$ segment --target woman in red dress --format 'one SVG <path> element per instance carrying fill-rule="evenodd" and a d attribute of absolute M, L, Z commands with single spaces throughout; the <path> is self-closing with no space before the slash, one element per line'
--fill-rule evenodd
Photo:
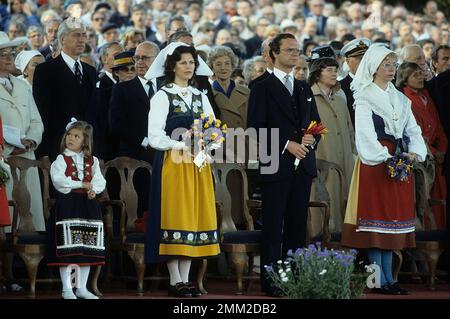
<path fill-rule="evenodd" d="M 0 227 L 3 227 L 11 225 L 10 215 L 7 198 L 6 194 L 5 185 L 0 185 Z M 1 118 L 0 116 L 0 160 L 3 160 L 3 152 L 4 146 L 3 148 L 4 143 L 3 138 L 3 130 Z"/>
<path fill-rule="evenodd" d="M 423 137 L 434 160 L 434 181 L 429 196 L 434 199 L 446 200 L 446 188 L 445 177 L 443 174 L 443 166 L 444 158 L 448 145 L 448 140 L 440 121 L 437 109 L 428 91 L 424 87 L 424 75 L 419 65 L 410 62 L 406 62 L 399 66 L 397 81 L 397 85 L 412 102 L 412 110 L 418 125 L 421 127 Z M 446 229 L 446 216 L 445 207 L 441 205 L 437 205 L 432 207 L 433 214 L 437 229 Z M 425 218 L 424 223 L 425 230 L 430 228 L 429 220 Z"/>

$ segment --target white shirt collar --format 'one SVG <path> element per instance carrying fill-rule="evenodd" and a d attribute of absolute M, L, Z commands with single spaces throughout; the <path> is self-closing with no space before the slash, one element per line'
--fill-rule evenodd
<path fill-rule="evenodd" d="M 291 79 L 293 79 L 293 71 L 289 72 L 291 73 L 285 73 L 285 72 L 280 70 L 275 67 L 274 66 L 273 73 L 284 85 L 284 77 L 288 74 L 290 75 Z"/>
<path fill-rule="evenodd" d="M 183 90 L 187 90 L 187 91 L 196 95 L 198 95 L 202 93 L 197 89 L 191 86 L 185 87 L 181 87 L 175 84 L 176 83 L 172 83 L 168 85 L 170 86 L 164 86 L 164 89 L 168 92 L 174 94 L 180 94 Z"/>
<path fill-rule="evenodd" d="M 107 72 L 109 71 L 104 70 L 105 74 L 109 77 L 107 78 L 110 78 L 113 83 L 116 84 L 117 82 L 114 78 L 112 74 L 113 73 Z"/>
<path fill-rule="evenodd" d="M 78 157 L 79 158 L 84 158 L 84 152 L 82 151 L 78 152 L 78 153 L 68 149 L 67 147 L 64 151 L 64 155 L 73 157 L 74 156 Z"/>
<path fill-rule="evenodd" d="M 348 72 L 348 74 L 352 79 L 356 76 L 350 72 Z"/>
<path fill-rule="evenodd" d="M 71 57 L 62 51 L 61 50 L 61 55 L 63 59 L 68 66 L 75 75 L 75 63 L 76 61 L 79 63 L 80 69 L 81 74 L 83 74 L 83 70 L 81 60 L 80 62 L 79 56 L 77 60 L 75 60 Z"/>
<path fill-rule="evenodd" d="M 272 72 L 274 71 L 268 68 L 266 68 L 266 71 L 270 74 L 274 73 Z"/>

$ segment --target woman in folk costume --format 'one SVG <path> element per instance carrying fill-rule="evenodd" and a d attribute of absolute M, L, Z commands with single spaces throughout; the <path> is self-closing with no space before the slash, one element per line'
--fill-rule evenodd
<path fill-rule="evenodd" d="M 420 128 L 417 124 L 411 109 L 411 101 L 395 88 L 391 82 L 395 75 L 397 58 L 395 53 L 380 44 L 373 44 L 364 56 L 350 87 L 355 92 L 355 135 L 356 145 L 359 156 L 356 161 L 351 183 L 349 196 L 342 234 L 342 245 L 350 247 L 368 249 L 369 261 L 381 267 L 381 287 L 376 291 L 387 294 L 408 294 L 392 278 L 392 250 L 415 247 L 415 232 L 414 186 L 412 177 L 405 181 L 397 181 L 388 176 L 385 162 L 392 156 L 403 152 L 412 161 L 424 162 L 427 152 Z"/>
<path fill-rule="evenodd" d="M 91 266 L 96 265 L 103 265 L 105 253 L 103 224 L 100 206 L 95 199 L 96 195 L 101 193 L 106 188 L 106 182 L 101 172 L 98 159 L 91 155 L 92 145 L 92 126 L 84 121 L 78 121 L 74 117 L 66 127 L 66 131 L 61 142 L 61 153 L 51 165 L 50 173 L 53 184 L 58 193 L 57 200 L 49 218 L 47 235 L 48 241 L 47 254 L 49 266 L 59 266 L 60 274 L 63 287 L 62 295 L 63 299 L 97 299 L 99 298 L 87 290 L 86 286 Z M 80 266 L 79 281 L 80 285 L 74 295 L 71 284 L 70 273 L 72 263 Z"/>
<path fill-rule="evenodd" d="M 337 82 L 338 63 L 334 58 L 329 57 L 325 57 L 314 60 L 311 64 L 308 84 L 310 85 L 315 98 L 320 118 L 322 122 L 329 132 L 316 149 L 316 158 L 335 163 L 342 169 L 343 177 L 343 183 L 341 186 L 338 172 L 334 170 L 330 171 L 326 181 L 326 185 L 330 198 L 331 217 L 330 224 L 330 230 L 333 232 L 341 232 L 344 216 L 343 199 L 347 197 L 349 187 L 354 166 L 354 160 L 356 153 L 356 149 L 354 141 L 354 131 L 347 105 L 344 92 L 341 90 L 339 82 Z M 318 208 L 311 208 L 312 213 L 311 216 L 311 235 L 314 236 L 321 231 L 322 226 L 322 216 Z M 312 200 L 316 196 L 314 186 L 311 193 Z"/>
<path fill-rule="evenodd" d="M 206 95 L 193 87 L 192 79 L 194 75 L 211 76 L 212 72 L 192 47 L 180 42 L 170 44 L 159 53 L 146 75 L 147 79 L 165 76 L 165 85 L 151 98 L 151 108 L 149 113 L 148 136 L 150 145 L 157 150 L 153 163 L 148 225 L 146 235 L 145 252 L 145 263 L 166 262 L 170 276 L 169 296 L 182 297 L 201 296 L 200 292 L 189 280 L 189 274 L 192 258 L 214 256 L 219 254 L 218 234 L 216 218 L 214 189 L 210 166 L 208 165 L 201 170 L 194 164 L 185 142 L 179 139 L 180 134 L 185 133 L 202 112 L 207 116 L 214 114 Z"/>
<path fill-rule="evenodd" d="M 429 154 L 424 165 L 427 179 L 427 183 L 432 184 L 430 193 L 426 194 L 418 194 L 419 189 L 416 184 L 416 201 L 418 196 L 424 195 L 424 201 L 428 201 L 429 197 L 442 200 L 446 200 L 446 184 L 443 169 L 444 158 L 448 147 L 448 140 L 440 120 L 438 111 L 428 91 L 424 86 L 424 73 L 418 64 L 410 62 L 404 62 L 399 68 L 397 78 L 397 85 L 412 102 L 412 110 L 416 120 L 422 131 L 423 136 L 428 148 Z M 432 224 L 428 218 L 424 218 L 424 229 L 446 229 L 446 219 L 445 206 L 441 205 L 434 205 L 432 209 L 435 225 Z"/>

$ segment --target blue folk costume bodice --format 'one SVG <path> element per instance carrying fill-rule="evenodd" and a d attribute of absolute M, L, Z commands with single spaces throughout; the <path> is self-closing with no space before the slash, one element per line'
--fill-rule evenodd
<path fill-rule="evenodd" d="M 409 137 L 407 136 L 403 133 L 402 138 L 398 139 L 397 139 L 392 135 L 386 133 L 384 121 L 382 117 L 372 112 L 372 118 L 374 126 L 375 131 L 377 135 L 377 139 L 380 141 L 381 140 L 387 140 L 391 142 L 395 145 L 395 154 L 398 154 L 402 152 L 408 152 L 408 145 L 410 141 Z"/>

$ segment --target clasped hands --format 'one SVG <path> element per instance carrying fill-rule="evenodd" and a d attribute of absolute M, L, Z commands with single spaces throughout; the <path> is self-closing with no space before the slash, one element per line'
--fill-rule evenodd
<path fill-rule="evenodd" d="M 302 138 L 301 144 L 298 143 L 290 140 L 287 146 L 287 150 L 298 159 L 302 159 L 306 157 L 310 150 L 308 148 L 313 142 L 314 144 L 314 136 L 310 134 L 305 134 Z"/>
<path fill-rule="evenodd" d="M 86 189 L 87 191 L 88 189 L 87 195 L 88 193 L 88 198 L 91 199 L 95 198 L 96 197 L 96 193 L 95 192 L 92 188 L 92 184 L 89 182 L 83 182 L 82 184 L 82 188 Z"/>

